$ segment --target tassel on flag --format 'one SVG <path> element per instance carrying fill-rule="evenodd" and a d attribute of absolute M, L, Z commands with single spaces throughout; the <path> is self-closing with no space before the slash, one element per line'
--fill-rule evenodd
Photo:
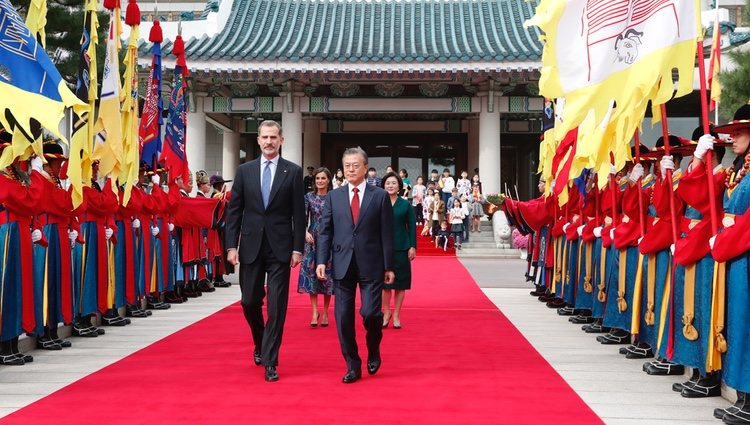
<path fill-rule="evenodd" d="M 182 178 L 187 182 L 190 173 L 186 153 L 186 132 L 187 106 L 185 96 L 187 85 L 185 78 L 188 74 L 186 63 L 184 44 L 182 38 L 179 34 L 174 41 L 173 52 L 177 57 L 174 73 L 174 78 L 168 113 L 169 120 L 167 124 L 165 140 L 166 146 L 161 155 L 161 161 L 170 172 L 170 179 Z"/>
<path fill-rule="evenodd" d="M 141 161 L 149 165 L 154 169 L 158 168 L 157 161 L 162 150 L 162 142 L 161 129 L 163 124 L 162 86 L 161 53 L 161 44 L 163 37 L 159 20 L 154 20 L 149 36 L 149 40 L 152 44 L 152 62 L 142 114 L 139 129 L 139 141 L 141 148 Z"/>

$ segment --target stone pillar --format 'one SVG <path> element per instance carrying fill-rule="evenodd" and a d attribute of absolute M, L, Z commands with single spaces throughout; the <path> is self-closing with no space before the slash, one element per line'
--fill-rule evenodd
<path fill-rule="evenodd" d="M 223 140 L 223 145 L 222 149 L 223 153 L 222 158 L 222 176 L 228 180 L 233 180 L 238 166 L 239 166 L 240 154 L 240 133 L 235 131 L 224 131 L 222 136 Z M 231 183 L 228 183 L 229 187 L 231 187 Z"/>
<path fill-rule="evenodd" d="M 281 93 L 283 101 L 282 118 L 282 122 L 284 141 L 282 149 L 282 155 L 285 159 L 302 166 L 302 115 L 299 106 L 299 97 L 294 93 Z"/>
<path fill-rule="evenodd" d="M 187 116 L 186 141 L 186 155 L 190 169 L 194 179 L 195 172 L 205 168 L 206 146 L 206 116 L 203 107 L 203 102 L 205 98 L 201 96 L 195 96 L 195 112 L 188 112 Z M 197 190 L 197 186 L 195 186 L 193 191 Z"/>
<path fill-rule="evenodd" d="M 303 158 L 304 165 L 303 168 L 310 166 L 317 168 L 321 165 L 321 139 L 320 126 L 321 120 L 316 117 L 314 118 L 308 118 L 304 120 L 304 135 Z"/>
<path fill-rule="evenodd" d="M 479 167 L 479 119 L 471 118 L 467 119 L 468 129 L 467 133 L 468 137 L 468 167 L 467 171 L 469 174 L 469 179 L 473 178 L 473 169 Z"/>
<path fill-rule="evenodd" d="M 489 112 L 488 107 L 488 97 L 482 95 L 481 100 L 481 110 L 479 115 L 478 132 L 478 138 L 479 158 L 478 156 L 479 170 L 484 194 L 497 193 L 501 193 L 501 140 L 500 115 L 496 97 L 494 97 L 494 105 L 493 112 Z"/>

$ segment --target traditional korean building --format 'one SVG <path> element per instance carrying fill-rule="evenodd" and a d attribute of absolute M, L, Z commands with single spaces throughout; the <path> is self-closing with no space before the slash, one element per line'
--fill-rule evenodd
<path fill-rule="evenodd" d="M 454 173 L 479 169 L 486 193 L 499 192 L 504 184 L 520 183 L 519 191 L 530 194 L 537 159 L 543 99 L 537 96 L 541 49 L 538 29 L 523 27 L 523 22 L 532 16 L 535 4 L 524 0 L 463 0 L 355 1 L 333 0 L 223 0 L 216 11 L 181 23 L 190 71 L 190 109 L 187 133 L 188 158 L 192 169 L 202 169 L 230 178 L 239 162 L 258 155 L 255 139 L 258 120 L 278 119 L 284 127 L 283 157 L 304 165 L 324 165 L 335 171 L 345 147 L 362 146 L 370 155 L 370 165 L 382 172 L 387 165 L 407 169 L 411 178 L 448 167 Z M 141 65 L 150 65 L 149 46 L 145 42 L 141 48 Z M 165 69 L 173 67 L 174 58 L 165 54 Z M 168 23 L 164 23 L 165 38 L 173 40 Z M 147 37 L 150 25 L 144 22 L 140 33 Z M 171 41 L 164 42 L 163 52 L 171 52 Z M 200 3 L 181 10 L 201 10 Z"/>
<path fill-rule="evenodd" d="M 525 28 L 523 23 L 533 15 L 537 2 L 522 0 L 226 0 L 185 0 L 166 4 L 140 1 L 144 12 L 141 35 L 147 38 L 153 18 L 161 20 L 165 38 L 163 52 L 170 52 L 179 27 L 186 44 L 190 93 L 187 139 L 187 153 L 192 170 L 202 169 L 231 178 L 238 164 L 259 154 L 255 138 L 258 123 L 266 118 L 280 121 L 284 128 L 283 156 L 304 166 L 324 165 L 335 172 L 345 147 L 362 146 L 370 155 L 370 164 L 382 173 L 387 165 L 407 169 L 411 178 L 447 168 L 453 173 L 478 168 L 486 193 L 496 193 L 515 183 L 522 198 L 534 196 L 543 101 L 537 94 L 542 44 L 536 27 Z M 671 131 L 688 136 L 698 121 L 698 92 L 668 104 Z M 150 58 L 149 44 L 143 41 L 140 51 L 142 82 L 145 86 Z M 723 25 L 727 48 L 750 37 Z M 165 82 L 169 82 L 175 57 L 164 54 Z M 661 131 L 646 125 L 645 144 L 652 144 Z M 730 5 L 722 20 L 741 15 L 741 6 Z M 704 21 L 712 22 L 713 14 L 704 0 Z"/>

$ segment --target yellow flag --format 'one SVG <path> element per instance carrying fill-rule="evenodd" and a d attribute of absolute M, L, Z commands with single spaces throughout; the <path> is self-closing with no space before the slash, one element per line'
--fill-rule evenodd
<path fill-rule="evenodd" d="M 564 134 L 576 127 L 593 111 L 595 122 L 601 122 L 609 112 L 611 129 L 607 133 L 611 140 L 601 140 L 613 149 L 595 149 L 598 157 L 586 159 L 602 167 L 609 162 L 609 150 L 621 155 L 642 120 L 649 100 L 658 106 L 673 97 L 672 72 L 675 67 L 680 77 L 676 87 L 676 97 L 692 92 L 697 39 L 700 32 L 700 3 L 695 0 L 541 0 L 535 15 L 525 25 L 537 25 L 545 33 L 539 94 L 549 98 L 564 99 L 565 107 L 556 111 L 560 116 L 556 130 L 558 134 Z M 616 158 L 616 166 L 625 161 L 625 157 Z M 614 111 L 610 111 L 613 100 L 616 104 Z"/>
<path fill-rule="evenodd" d="M 138 49 L 139 25 L 133 25 L 131 29 L 129 41 L 124 62 L 125 66 L 125 71 L 122 91 L 124 95 L 124 100 L 122 108 L 123 140 L 123 162 L 119 177 L 119 181 L 125 188 L 122 205 L 127 205 L 134 182 L 138 180 L 139 162 L 139 134 L 138 93 L 137 54 Z"/>
<path fill-rule="evenodd" d="M 121 109 L 121 93 L 119 67 L 119 39 L 121 32 L 120 8 L 112 10 L 107 45 L 107 51 L 103 70 L 99 109 L 99 113 L 95 128 L 96 134 L 92 156 L 94 160 L 99 160 L 99 173 L 102 177 L 108 175 L 119 176 L 121 168 L 123 148 Z"/>
<path fill-rule="evenodd" d="M 47 21 L 46 17 L 47 13 L 47 4 L 46 0 L 31 0 L 29 6 L 26 19 L 26 25 L 42 46 L 46 48 L 46 34 L 45 29 Z"/>
<path fill-rule="evenodd" d="M 83 186 L 90 186 L 92 175 L 91 145 L 94 139 L 95 106 L 97 94 L 98 77 L 96 55 L 96 47 L 98 43 L 98 35 L 97 0 L 87 0 L 85 8 L 83 32 L 81 40 L 81 46 L 76 94 L 85 104 L 82 110 L 74 114 L 73 129 L 69 159 L 68 176 L 70 180 L 72 189 L 72 203 L 75 208 L 81 204 L 83 195 Z"/>

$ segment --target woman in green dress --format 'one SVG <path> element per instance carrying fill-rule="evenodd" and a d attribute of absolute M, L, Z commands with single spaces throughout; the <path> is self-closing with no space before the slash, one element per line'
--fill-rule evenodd
<path fill-rule="evenodd" d="M 411 288 L 411 269 L 410 262 L 416 257 L 416 217 L 410 203 L 399 196 L 403 189 L 403 182 L 397 174 L 390 172 L 382 180 L 382 186 L 389 195 L 393 208 L 394 236 L 393 240 L 395 271 L 395 282 L 391 285 L 387 285 L 383 291 L 383 328 L 387 327 L 392 316 L 393 320 L 393 326 L 396 330 L 401 328 L 400 314 L 405 295 L 405 291 Z M 394 308 L 391 313 L 390 298 L 394 298 Z"/>

